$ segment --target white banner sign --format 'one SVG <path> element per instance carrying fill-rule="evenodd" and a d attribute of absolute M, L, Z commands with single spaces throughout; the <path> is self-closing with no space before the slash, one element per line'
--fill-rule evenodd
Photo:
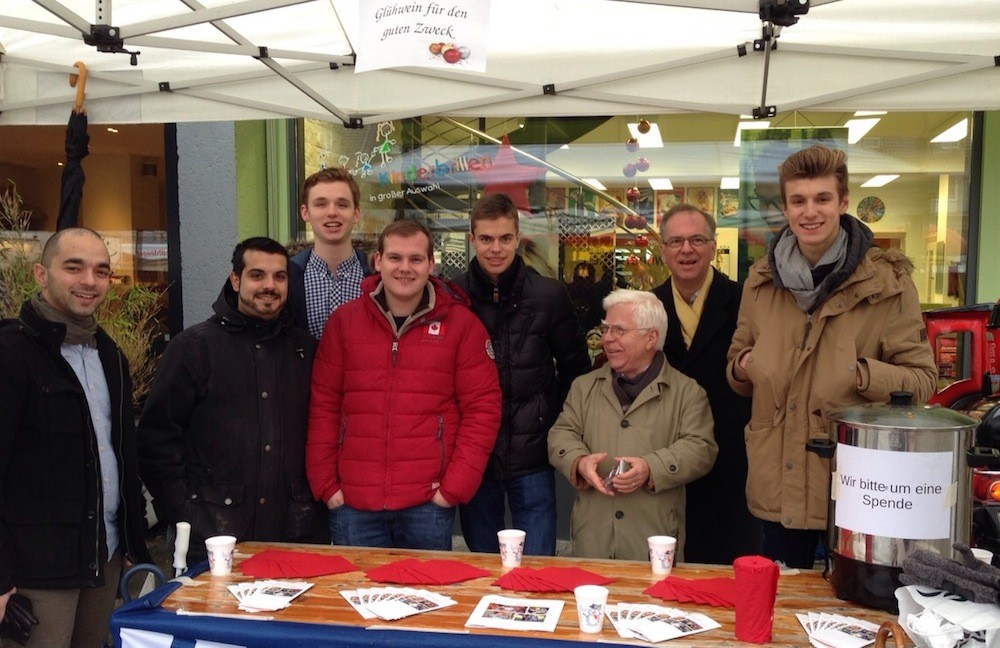
<path fill-rule="evenodd" d="M 832 495 L 836 502 L 835 525 L 840 528 L 875 536 L 921 540 L 944 539 L 950 537 L 950 514 L 956 500 L 952 478 L 953 453 L 949 452 L 901 452 L 866 449 L 838 443 L 836 454 L 837 472 L 833 473 Z"/>
<path fill-rule="evenodd" d="M 425 1 L 359 0 L 359 40 L 356 44 L 356 72 L 395 67 L 425 67 L 484 72 L 486 67 L 490 0 L 429 0 Z"/>

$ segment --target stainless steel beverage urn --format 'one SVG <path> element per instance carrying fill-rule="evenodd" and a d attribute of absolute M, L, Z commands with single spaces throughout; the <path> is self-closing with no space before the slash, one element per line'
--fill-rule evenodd
<path fill-rule="evenodd" d="M 904 559 L 918 549 L 927 549 L 954 559 L 953 541 L 969 542 L 971 525 L 971 472 L 965 456 L 973 444 L 977 421 L 961 413 L 935 405 L 913 406 L 911 393 L 897 391 L 889 404 L 870 403 L 830 411 L 829 418 L 836 449 L 832 464 L 830 517 L 829 521 L 833 587 L 839 598 L 897 613 L 895 595 Z"/>

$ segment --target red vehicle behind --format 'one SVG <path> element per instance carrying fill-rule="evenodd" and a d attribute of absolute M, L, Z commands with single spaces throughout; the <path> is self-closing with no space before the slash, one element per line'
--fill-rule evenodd
<path fill-rule="evenodd" d="M 1000 303 L 940 309 L 925 312 L 924 317 L 929 339 L 938 369 L 938 389 L 928 402 L 959 410 L 980 421 L 976 434 L 975 447 L 969 458 L 969 464 L 974 470 L 972 483 L 973 511 L 972 537 L 975 545 L 988 549 L 1000 556 L 1000 372 L 997 354 L 997 337 L 1000 333 Z"/>

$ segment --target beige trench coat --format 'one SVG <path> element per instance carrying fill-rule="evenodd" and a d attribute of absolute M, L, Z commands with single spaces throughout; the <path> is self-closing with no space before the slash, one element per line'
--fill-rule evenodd
<path fill-rule="evenodd" d="M 676 561 L 683 558 L 685 518 L 685 484 L 709 472 L 718 453 L 713 433 L 714 424 L 705 392 L 697 383 L 664 362 L 661 372 L 639 395 L 624 414 L 612 387 L 611 369 L 606 365 L 578 378 L 572 385 L 559 418 L 548 433 L 549 461 L 579 490 L 573 507 L 571 526 L 574 556 L 643 560 L 648 558 L 647 536 L 670 535 L 678 539 Z M 575 463 L 583 456 L 606 451 L 609 456 L 599 464 L 598 472 L 604 476 L 611 470 L 616 456 L 640 456 L 648 463 L 655 490 L 641 489 L 625 495 L 606 496 L 593 489 L 574 472 Z"/>
<path fill-rule="evenodd" d="M 890 392 L 900 390 L 913 391 L 916 403 L 925 402 L 933 392 L 936 372 L 920 310 L 916 289 L 909 275 L 913 265 L 900 251 L 871 248 L 852 275 L 809 317 L 800 309 L 789 291 L 775 288 L 766 257 L 754 264 L 745 283 L 736 331 L 728 355 L 727 377 L 735 392 L 752 398 L 752 415 L 745 432 L 749 470 L 746 488 L 748 507 L 756 517 L 796 529 L 826 529 L 831 475 L 830 461 L 806 450 L 809 439 L 830 439 L 828 412 L 833 409 L 868 402 L 888 402 Z M 733 376 L 733 365 L 742 353 L 749 353 L 746 368 L 750 381 L 740 382 Z M 855 378 L 861 371 L 862 387 L 858 387 Z"/>

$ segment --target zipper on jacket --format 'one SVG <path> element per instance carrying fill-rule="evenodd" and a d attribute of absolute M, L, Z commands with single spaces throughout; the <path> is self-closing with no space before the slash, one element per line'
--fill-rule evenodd
<path fill-rule="evenodd" d="M 800 350 L 805 350 L 806 346 L 806 343 L 810 333 L 812 324 L 812 313 L 807 314 L 807 318 L 804 330 L 803 337 L 801 345 Z"/>
<path fill-rule="evenodd" d="M 391 357 L 391 366 L 395 366 L 399 343 L 398 338 L 392 342 Z"/>
<path fill-rule="evenodd" d="M 124 386 L 124 365 L 122 356 L 118 354 L 119 388 L 118 420 L 119 426 L 117 462 L 119 466 L 119 495 L 122 505 L 122 520 L 119 526 L 119 545 L 125 558 L 131 560 L 132 556 L 130 551 L 128 527 L 128 496 L 125 484 L 125 472 L 123 442 L 124 436 L 124 405 L 125 401 Z M 132 395 L 128 393 L 127 397 L 131 399 Z M 108 555 L 109 562 L 113 556 Z"/>
<path fill-rule="evenodd" d="M 494 284 L 492 294 L 492 302 L 497 305 L 500 301 L 500 297 L 499 288 L 498 284 Z"/>
<path fill-rule="evenodd" d="M 444 425 L 442 416 L 438 414 L 438 424 L 437 439 L 439 447 L 439 479 L 443 479 L 445 466 L 445 451 L 443 439 Z"/>

